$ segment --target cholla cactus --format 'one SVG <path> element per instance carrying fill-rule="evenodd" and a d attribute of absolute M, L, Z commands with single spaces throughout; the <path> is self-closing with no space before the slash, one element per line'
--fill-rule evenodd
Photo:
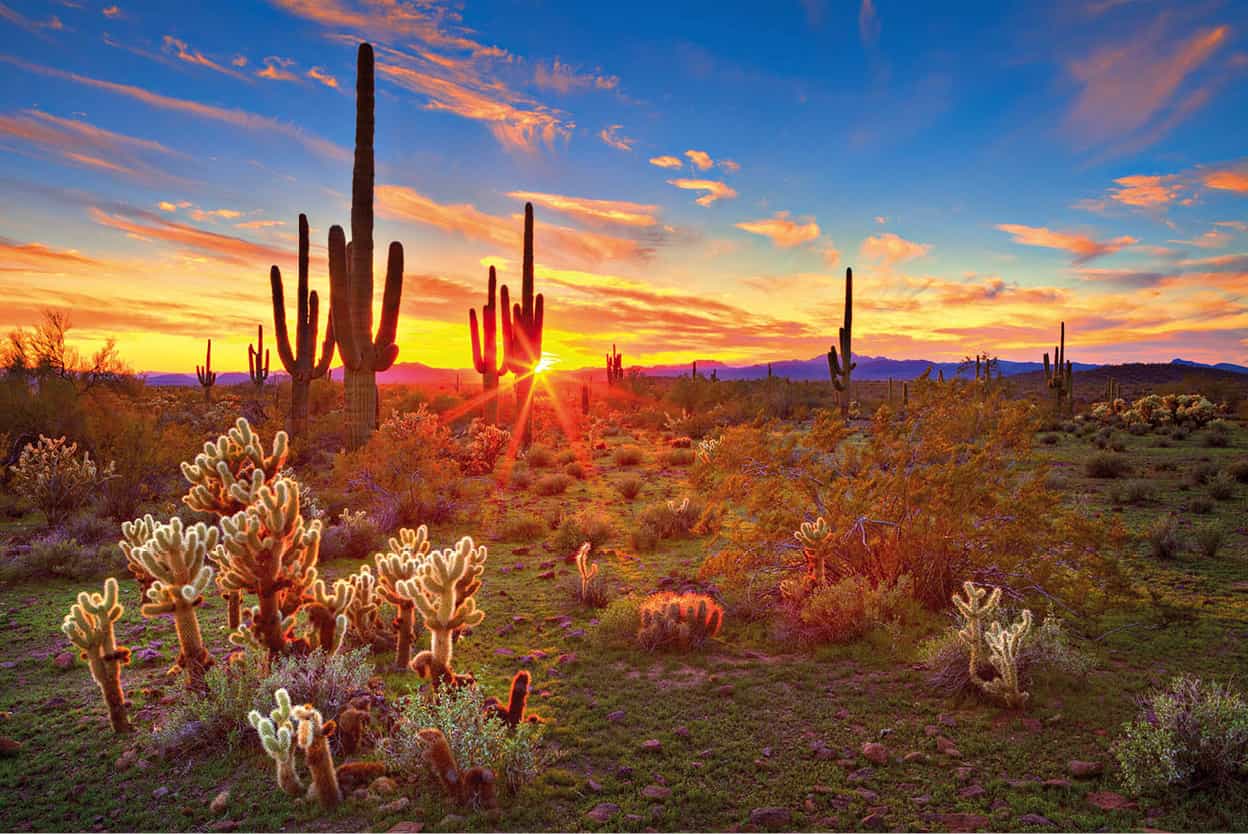
<path fill-rule="evenodd" d="M 954 594 L 951 601 L 964 618 L 964 625 L 958 632 L 958 637 L 969 650 L 969 669 L 972 680 L 982 688 L 983 681 L 979 673 L 981 662 L 980 654 L 984 645 L 984 624 L 996 611 L 1001 595 L 1001 588 L 994 588 L 991 592 L 986 588 L 977 586 L 969 580 L 964 583 L 963 588 L 967 596 L 965 600 Z"/>
<path fill-rule="evenodd" d="M 334 732 L 335 721 L 324 722 L 321 713 L 310 704 L 293 707 L 290 715 L 298 722 L 296 738 L 298 745 L 304 752 L 312 783 L 308 791 L 308 798 L 317 800 L 325 809 L 333 809 L 341 800 L 342 796 L 327 739 Z"/>
<path fill-rule="evenodd" d="M 308 641 L 310 649 L 320 648 L 329 654 L 338 653 L 348 629 L 348 619 L 346 612 L 354 600 L 355 586 L 352 581 L 345 579 L 338 579 L 333 584 L 331 593 L 326 587 L 324 580 L 318 578 L 311 587 L 312 601 L 305 606 L 312 632 Z"/>
<path fill-rule="evenodd" d="M 723 622 L 723 608 L 706 594 L 660 592 L 646 598 L 640 608 L 640 624 L 638 639 L 642 646 L 650 650 L 663 647 L 672 647 L 687 650 L 699 647 L 708 640 L 718 634 Z"/>
<path fill-rule="evenodd" d="M 416 661 L 417 667 L 427 672 L 434 682 L 448 675 L 453 676 L 452 659 L 454 634 L 462 629 L 479 625 L 484 619 L 484 612 L 476 608 L 474 596 L 481 585 L 480 579 L 487 556 L 487 548 L 475 546 L 472 538 L 465 536 L 452 548 L 431 552 L 419 567 L 415 578 L 401 581 L 395 586 L 399 595 L 411 600 L 423 615 L 425 628 L 430 632 L 431 642 L 428 656 L 423 651 Z"/>
<path fill-rule="evenodd" d="M 794 535 L 802 546 L 804 559 L 806 563 L 808 584 L 821 585 L 827 581 L 827 560 L 832 544 L 833 534 L 825 519 L 821 515 L 813 522 L 803 522 Z"/>
<path fill-rule="evenodd" d="M 1002 627 L 1001 622 L 993 622 L 984 637 L 990 650 L 989 661 L 997 673 L 997 677 L 980 685 L 986 693 L 1001 700 L 1006 706 L 1015 709 L 1023 708 L 1030 694 L 1020 689 L 1018 655 L 1019 647 L 1030 631 L 1032 624 L 1032 613 L 1024 609 L 1019 621 L 1008 627 Z"/>
<path fill-rule="evenodd" d="M 150 515 L 122 524 L 123 541 L 119 542 L 132 574 L 138 577 L 148 601 L 139 609 L 146 619 L 173 613 L 181 653 L 173 669 L 185 670 L 188 686 L 201 688 L 205 670 L 212 665 L 212 656 L 205 650 L 196 611 L 213 577 L 213 569 L 204 563 L 206 555 L 217 546 L 219 530 L 201 523 L 185 528 L 180 518 L 174 516 L 168 524 L 161 524 Z"/>
<path fill-rule="evenodd" d="M 371 572 L 369 566 L 365 565 L 348 578 L 353 588 L 352 599 L 345 611 L 354 640 L 366 644 L 373 644 L 383 632 L 383 624 L 380 609 L 382 600 L 377 587 L 377 579 Z"/>
<path fill-rule="evenodd" d="M 11 467 L 13 491 L 27 500 L 44 513 L 50 525 L 54 525 L 85 504 L 101 482 L 115 476 L 112 463 L 101 469 L 85 451 L 78 458 L 78 445 L 62 437 L 53 439 L 40 434 L 37 444 L 27 444 L 22 450 L 16 464 Z"/>
<path fill-rule="evenodd" d="M 605 588 L 599 565 L 590 562 L 590 555 L 593 545 L 589 542 L 584 542 L 574 557 L 579 576 L 578 597 L 582 604 L 597 607 L 605 604 Z"/>
<path fill-rule="evenodd" d="M 128 718 L 120 677 L 121 666 L 129 664 L 130 650 L 115 643 L 114 623 L 124 614 L 124 607 L 118 602 L 119 587 L 115 578 L 110 577 L 105 581 L 103 594 L 81 592 L 62 623 L 62 631 L 81 652 L 81 657 L 87 661 L 93 678 L 100 689 L 107 705 L 112 729 L 117 733 L 129 732 L 133 729 Z"/>
<path fill-rule="evenodd" d="M 183 462 L 181 466 L 184 477 L 192 486 L 182 500 L 190 509 L 225 517 L 245 510 L 263 485 L 272 484 L 285 465 L 288 454 L 288 438 L 285 432 L 280 431 L 275 434 L 271 452 L 267 453 L 246 419 L 240 417 L 228 432 L 205 444 L 203 451 L 191 463 Z M 237 630 L 241 621 L 241 593 L 228 591 L 221 584 L 222 576 L 218 574 L 218 583 L 228 604 L 228 626 Z"/>
<path fill-rule="evenodd" d="M 394 624 L 396 631 L 396 669 L 407 670 L 411 659 L 411 648 L 415 635 L 415 601 L 399 591 L 399 583 L 414 580 L 430 551 L 430 545 L 426 526 L 422 525 L 416 529 L 402 528 L 398 538 L 389 538 L 389 551 L 374 555 L 379 591 L 383 597 L 397 607 L 397 614 Z"/>
<path fill-rule="evenodd" d="M 698 462 L 707 463 L 712 459 L 723 438 L 705 438 L 699 442 L 698 446 L 695 452 L 695 456 Z"/>
<path fill-rule="evenodd" d="M 248 715 L 248 721 L 258 734 L 265 752 L 275 761 L 278 786 L 289 796 L 302 796 L 304 788 L 296 770 L 294 756 L 294 727 L 292 723 L 292 703 L 286 688 L 275 690 L 274 697 L 277 705 L 267 718 L 254 709 Z"/>
<path fill-rule="evenodd" d="M 222 520 L 223 541 L 215 556 L 220 572 L 219 586 L 225 591 L 233 593 L 250 592 L 258 597 L 258 606 L 250 611 L 250 623 L 242 623 L 230 641 L 244 645 L 252 642 L 242 633 L 245 629 L 272 654 L 282 653 L 287 647 L 288 633 L 295 614 L 308 599 L 310 590 L 317 579 L 317 566 L 322 525 L 316 519 L 306 525 L 300 512 L 298 484 L 293 481 L 278 478 L 271 487 L 265 483 L 258 488 L 254 502 L 243 511 Z M 246 488 L 237 483 L 233 494 L 240 497 Z"/>

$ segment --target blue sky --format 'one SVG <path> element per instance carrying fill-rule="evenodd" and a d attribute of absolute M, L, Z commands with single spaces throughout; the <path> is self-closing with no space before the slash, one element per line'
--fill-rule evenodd
<path fill-rule="evenodd" d="M 865 354 L 949 359 L 985 350 L 1012 359 L 1037 359 L 1066 319 L 1072 357 L 1085 361 L 1196 359 L 1248 362 L 1248 36 L 1248 6 L 1108 0 L 1035 4 L 897 4 L 882 0 L 778 4 L 675 3 L 590 4 L 352 0 L 182 4 L 0 0 L 0 250 L 0 327 L 30 325 L 43 307 L 68 306 L 85 347 L 113 336 L 136 367 L 166 370 L 189 368 L 211 336 L 224 365 L 241 362 L 256 322 L 271 321 L 266 274 L 271 262 L 293 271 L 295 220 L 302 210 L 313 224 L 313 283 L 325 293 L 324 242 L 329 225 L 348 221 L 356 43 L 374 42 L 378 61 L 378 240 L 401 239 L 407 254 L 400 360 L 468 366 L 467 306 L 483 303 L 487 264 L 515 283 L 523 201 L 536 203 L 539 288 L 547 295 L 547 349 L 569 363 L 593 362 L 614 341 L 632 362 L 712 358 L 735 361 L 806 357 L 825 351 L 840 321 L 844 267 L 856 268 L 856 348 Z"/>

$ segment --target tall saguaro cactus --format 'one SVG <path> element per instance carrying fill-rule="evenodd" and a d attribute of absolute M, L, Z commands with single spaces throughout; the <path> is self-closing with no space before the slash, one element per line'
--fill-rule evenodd
<path fill-rule="evenodd" d="M 827 356 L 830 374 L 835 388 L 840 394 L 842 417 L 847 419 L 849 415 L 849 405 L 851 397 L 851 376 L 856 364 L 852 359 L 852 319 L 853 281 L 852 268 L 846 268 L 844 315 L 843 324 L 839 330 L 839 340 L 840 348 L 839 357 L 836 345 L 831 346 Z"/>
<path fill-rule="evenodd" d="M 109 577 L 105 582 L 103 594 L 82 591 L 62 623 L 62 630 L 88 663 L 91 674 L 100 689 L 108 708 L 112 729 L 118 733 L 130 732 L 133 728 L 128 718 L 125 698 L 120 679 L 120 668 L 130 662 L 130 649 L 116 644 L 114 624 L 124 614 L 124 607 L 118 602 L 119 588 L 116 578 Z"/>
<path fill-rule="evenodd" d="M 616 351 L 616 346 L 613 342 L 611 353 L 605 355 L 606 359 L 607 382 L 610 387 L 623 380 L 624 376 L 622 361 L 622 355 Z"/>
<path fill-rule="evenodd" d="M 481 309 L 481 323 L 479 329 L 476 308 L 469 308 L 469 318 L 474 367 L 482 377 L 484 398 L 483 409 L 485 420 L 492 425 L 497 423 L 497 393 L 499 378 L 507 372 L 506 356 L 499 356 L 497 340 L 497 315 L 496 294 L 497 280 L 495 266 L 489 266 L 487 302 Z"/>
<path fill-rule="evenodd" d="M 516 376 L 518 412 L 526 416 L 523 428 L 523 445 L 527 448 L 532 442 L 532 402 L 533 376 L 542 356 L 542 338 L 544 314 L 544 299 L 541 293 L 534 295 L 534 219 L 532 203 L 526 203 L 524 218 L 522 284 L 521 302 L 511 307 L 508 288 L 504 285 L 501 292 L 503 330 L 507 368 Z"/>
<path fill-rule="evenodd" d="M 196 366 L 196 374 L 199 383 L 204 390 L 205 401 L 211 403 L 211 390 L 216 380 L 217 374 L 211 370 L 211 348 L 212 342 L 209 338 L 207 342 L 205 364 L 202 366 Z"/>
<path fill-rule="evenodd" d="M 335 345 L 332 312 L 327 314 L 325 336 L 320 348 L 320 359 L 316 360 L 316 346 L 319 321 L 319 298 L 315 291 L 309 291 L 309 228 L 307 215 L 299 214 L 299 237 L 296 330 L 295 347 L 292 351 L 286 320 L 283 282 L 279 267 L 273 264 L 270 277 L 276 341 L 280 359 L 291 380 L 291 404 L 289 434 L 296 439 L 307 435 L 310 382 L 325 376 L 333 359 Z"/>
<path fill-rule="evenodd" d="M 258 333 L 256 346 L 248 345 L 248 368 L 249 378 L 259 391 L 263 386 L 269 375 L 270 363 L 270 352 L 264 348 L 263 335 L 263 324 L 258 324 L 257 329 Z"/>
<path fill-rule="evenodd" d="M 348 448 L 355 449 L 363 445 L 378 426 L 379 408 L 376 374 L 390 369 L 399 353 L 395 341 L 403 281 L 403 248 L 397 241 L 390 244 L 380 320 L 375 338 L 373 332 L 374 131 L 375 127 L 374 56 L 371 45 L 364 43 L 359 46 L 356 97 L 356 138 L 352 186 L 351 241 L 349 246 L 341 226 L 332 226 L 329 235 L 329 262 L 331 281 L 331 310 L 335 339 L 344 368 Z"/>
<path fill-rule="evenodd" d="M 1066 410 L 1073 414 L 1073 363 L 1065 357 L 1065 324 L 1062 320 L 1060 327 L 1060 343 L 1054 350 L 1054 363 L 1050 365 L 1050 355 L 1046 352 L 1043 357 L 1044 372 L 1047 387 L 1054 392 L 1055 412 L 1058 416 Z"/>

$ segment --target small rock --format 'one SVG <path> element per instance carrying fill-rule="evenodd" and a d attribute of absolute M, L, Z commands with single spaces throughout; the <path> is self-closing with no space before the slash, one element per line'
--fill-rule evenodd
<path fill-rule="evenodd" d="M 657 739 L 647 739 L 641 743 L 641 750 L 649 752 L 656 752 L 662 749 L 662 743 Z"/>
<path fill-rule="evenodd" d="M 209 825 L 208 830 L 214 832 L 231 832 L 237 830 L 239 826 L 239 821 L 230 819 L 224 819 L 216 821 Z"/>
<path fill-rule="evenodd" d="M 1055 823 L 1040 814 L 1029 813 L 1019 816 L 1018 821 L 1019 825 L 1055 827 Z"/>
<path fill-rule="evenodd" d="M 148 648 L 143 648 L 134 653 L 133 658 L 136 663 L 140 665 L 151 665 L 160 662 L 160 653 L 154 649 Z"/>
<path fill-rule="evenodd" d="M 464 831 L 466 826 L 467 820 L 464 816 L 456 814 L 448 814 L 439 821 L 438 826 L 441 829 L 451 831 Z"/>
<path fill-rule="evenodd" d="M 911 801 L 915 804 L 921 806 L 925 806 L 931 802 L 931 796 L 924 794 L 912 797 Z"/>
<path fill-rule="evenodd" d="M 171 789 L 167 786 L 161 786 L 152 791 L 152 797 L 159 800 L 169 794 Z"/>
<path fill-rule="evenodd" d="M 399 821 L 388 831 L 392 834 L 421 834 L 424 829 L 424 824 L 420 821 Z"/>
<path fill-rule="evenodd" d="M 878 801 L 879 797 L 878 793 L 872 790 L 864 788 L 860 788 L 855 791 L 866 803 L 873 803 Z"/>
<path fill-rule="evenodd" d="M 554 570 L 548 570 L 542 572 L 538 574 L 537 578 L 543 580 L 550 580 L 554 578 L 555 574 Z"/>
<path fill-rule="evenodd" d="M 1092 761 L 1072 760 L 1068 762 L 1068 771 L 1072 777 L 1083 779 L 1090 778 L 1100 775 L 1103 771 L 1103 763 L 1099 761 Z"/>
<path fill-rule="evenodd" d="M 133 765 L 136 761 L 138 757 L 137 750 L 132 748 L 123 752 L 115 761 L 115 769 L 119 771 L 124 771 Z"/>
<path fill-rule="evenodd" d="M 690 736 L 690 731 L 688 727 L 682 725 L 677 727 L 673 730 L 673 734 L 680 737 L 687 738 Z"/>
<path fill-rule="evenodd" d="M 642 796 L 648 799 L 660 800 L 666 800 L 671 796 L 672 792 L 670 788 L 657 784 L 651 784 L 642 789 Z"/>
<path fill-rule="evenodd" d="M 494 650 L 494 654 L 497 656 L 506 657 L 511 657 L 515 656 L 515 651 L 509 648 L 501 647 Z"/>
<path fill-rule="evenodd" d="M 722 697 L 732 697 L 735 691 L 734 685 L 729 684 L 725 684 L 720 686 L 715 690 L 716 694 Z"/>
<path fill-rule="evenodd" d="M 791 823 L 792 815 L 789 809 L 781 807 L 761 807 L 751 810 L 749 817 L 750 824 L 760 828 L 770 829 L 775 828 L 788 828 Z"/>
<path fill-rule="evenodd" d="M 601 793 L 604 787 L 598 782 L 592 778 L 587 778 L 586 785 L 587 790 L 594 793 Z"/>
<path fill-rule="evenodd" d="M 883 830 L 886 826 L 885 814 L 878 812 L 872 812 L 860 820 L 860 827 L 867 830 Z"/>
<path fill-rule="evenodd" d="M 885 745 L 877 742 L 867 742 L 862 745 L 861 751 L 863 756 L 868 760 L 877 765 L 883 765 L 888 763 L 889 759 L 889 752 Z"/>
<path fill-rule="evenodd" d="M 613 803 L 607 803 L 603 802 L 596 805 L 584 815 L 594 821 L 600 823 L 604 823 L 619 813 L 621 807 Z"/>
<path fill-rule="evenodd" d="M 967 766 L 957 767 L 955 771 L 955 779 L 959 782 L 969 782 L 974 772 L 974 768 Z"/>
<path fill-rule="evenodd" d="M 405 810 L 410 806 L 411 802 L 408 797 L 399 797 L 387 803 L 379 806 L 378 811 L 382 814 L 392 814 L 399 813 Z"/>
<path fill-rule="evenodd" d="M 626 780 L 632 779 L 634 772 L 632 768 L 624 763 L 616 767 L 616 774 L 618 778 Z"/>
<path fill-rule="evenodd" d="M 230 789 L 226 789 L 219 792 L 209 803 L 209 809 L 212 814 L 218 815 L 224 812 L 228 806 L 231 795 Z"/>
<path fill-rule="evenodd" d="M 1045 780 L 1042 784 L 1047 787 L 1062 788 L 1070 788 L 1072 783 L 1068 780 L 1063 778 L 1054 778 Z"/>
<path fill-rule="evenodd" d="M 1091 792 L 1085 797 L 1088 803 L 1102 810 L 1128 810 L 1136 807 L 1135 803 L 1128 800 L 1120 794 L 1110 791 Z"/>
<path fill-rule="evenodd" d="M 960 758 L 962 754 L 959 751 L 953 741 L 943 736 L 938 736 L 936 742 L 937 752 L 953 758 Z"/>
<path fill-rule="evenodd" d="M 559 667 L 570 664 L 575 663 L 577 659 L 577 656 L 575 652 L 570 652 L 561 654 L 557 657 L 554 663 L 554 666 Z"/>
<path fill-rule="evenodd" d="M 614 723 L 622 722 L 626 716 L 626 712 L 623 710 L 617 710 L 610 713 L 608 713 L 606 717 L 609 722 Z"/>
<path fill-rule="evenodd" d="M 74 655 L 69 652 L 61 652 L 54 657 L 53 662 L 56 667 L 60 669 L 68 669 L 74 665 Z"/>
<path fill-rule="evenodd" d="M 958 796 L 963 799 L 973 799 L 985 795 L 987 792 L 985 788 L 978 784 L 972 784 L 959 791 Z"/>
<path fill-rule="evenodd" d="M 585 637 L 586 631 L 583 629 L 575 629 L 569 630 L 566 635 L 570 639 L 580 639 Z"/>
<path fill-rule="evenodd" d="M 926 754 L 920 751 L 910 751 L 903 756 L 902 763 L 907 763 L 924 762 L 927 758 Z"/>
<path fill-rule="evenodd" d="M 22 743 L 14 739 L 4 736 L 0 736 L 0 756 L 15 756 L 23 747 Z"/>
<path fill-rule="evenodd" d="M 991 820 L 986 816 L 980 814 L 956 812 L 933 814 L 931 819 L 947 830 L 953 832 L 972 832 L 991 827 Z"/>

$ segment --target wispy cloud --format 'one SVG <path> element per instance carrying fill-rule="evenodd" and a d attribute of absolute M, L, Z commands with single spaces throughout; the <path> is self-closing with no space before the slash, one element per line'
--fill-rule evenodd
<path fill-rule="evenodd" d="M 39 21 L 30 19 L 3 3 L 0 3 L 0 19 L 6 20 L 15 25 L 33 33 L 40 34 L 46 31 L 58 31 L 64 28 L 62 21 L 55 15 L 51 15 L 47 20 Z"/>
<path fill-rule="evenodd" d="M 335 76 L 328 73 L 320 67 L 314 66 L 308 70 L 306 76 L 317 81 L 327 87 L 334 89 L 339 89 L 339 83 Z"/>
<path fill-rule="evenodd" d="M 1071 254 L 1075 264 L 1085 263 L 1093 259 L 1114 253 L 1137 242 L 1135 238 L 1128 236 L 1122 236 L 1104 241 L 1099 241 L 1084 233 L 1054 231 L 1044 227 L 1036 227 L 1014 224 L 998 224 L 996 228 L 1011 235 L 1014 242 L 1024 245 L 1062 250 Z"/>
<path fill-rule="evenodd" d="M 859 252 L 862 257 L 876 261 L 889 268 L 897 264 L 912 260 L 926 255 L 931 248 L 930 244 L 917 243 L 905 239 L 893 233 L 868 236 L 861 242 Z"/>
<path fill-rule="evenodd" d="M 292 256 L 290 252 L 229 235 L 213 232 L 165 219 L 149 212 L 134 210 L 125 213 L 92 207 L 88 211 L 93 220 L 98 224 L 124 232 L 129 238 L 141 241 L 168 243 L 230 265 L 260 268 L 275 262 L 288 262 Z"/>
<path fill-rule="evenodd" d="M 632 151 L 635 139 L 622 136 L 618 133 L 622 129 L 622 125 L 614 124 L 603 129 L 599 134 L 600 139 L 609 146 L 622 151 Z"/>
<path fill-rule="evenodd" d="M 75 250 L 60 249 L 37 242 L 22 243 L 0 236 L 0 272 L 19 272 L 24 271 L 57 272 L 69 266 L 92 266 L 99 263 L 96 259 L 86 256 Z"/>
<path fill-rule="evenodd" d="M 1119 178 L 1115 180 L 1116 187 L 1111 188 L 1109 196 L 1116 202 L 1133 207 L 1148 208 L 1165 206 L 1179 199 L 1185 187 L 1177 175 L 1134 175 Z"/>
<path fill-rule="evenodd" d="M 506 195 L 512 199 L 529 202 L 556 211 L 583 222 L 599 225 L 618 225 L 637 228 L 648 228 L 657 225 L 659 206 L 626 201 L 594 199 L 536 192 L 514 191 Z"/>
<path fill-rule="evenodd" d="M 278 56 L 268 56 L 263 59 L 264 68 L 256 73 L 257 77 L 271 80 L 296 82 L 300 80 L 299 76 L 289 69 L 295 63 L 293 59 L 285 58 Z"/>
<path fill-rule="evenodd" d="M 534 77 L 534 83 L 538 88 L 552 90 L 563 94 L 586 89 L 613 90 L 618 87 L 619 81 L 618 76 L 602 74 L 600 70 L 593 72 L 581 72 L 556 58 L 549 66 L 541 62 L 537 64 Z"/>
<path fill-rule="evenodd" d="M 711 157 L 707 152 L 699 150 L 686 150 L 684 155 L 688 158 L 696 169 L 704 171 L 710 169 L 714 163 Z"/>
<path fill-rule="evenodd" d="M 200 51 L 190 48 L 187 43 L 171 35 L 165 35 L 163 39 L 163 51 L 183 62 L 208 69 L 242 80 L 249 80 L 246 76 L 215 61 L 203 55 Z"/>
<path fill-rule="evenodd" d="M 669 155 L 663 155 L 650 158 L 649 161 L 650 164 L 661 168 L 670 169 L 680 169 L 684 167 L 684 162 L 677 157 Z"/>
<path fill-rule="evenodd" d="M 122 17 L 122 12 L 119 6 L 115 5 L 104 7 L 101 12 L 104 17 L 111 19 L 116 19 Z"/>
<path fill-rule="evenodd" d="M 51 156 L 72 164 L 93 168 L 139 180 L 179 180 L 142 161 L 147 155 L 182 156 L 159 142 L 110 131 L 80 120 L 63 118 L 36 110 L 28 110 L 12 116 L 0 116 L 0 138 L 6 137 L 29 144 L 37 154 Z"/>
<path fill-rule="evenodd" d="M 735 223 L 735 227 L 750 233 L 766 237 L 778 248 L 790 248 L 816 240 L 820 234 L 820 228 L 813 218 L 802 221 L 791 219 L 789 211 L 778 211 L 770 218 Z"/>
<path fill-rule="evenodd" d="M 706 192 L 695 200 L 698 205 L 709 206 L 721 199 L 732 199 L 738 196 L 734 189 L 722 182 L 712 180 L 679 178 L 666 181 L 670 184 L 681 189 Z"/>
<path fill-rule="evenodd" d="M 1248 194 L 1248 164 L 1240 164 L 1233 167 L 1211 170 L 1204 173 L 1203 182 L 1205 186 L 1212 189 L 1229 191 L 1239 194 Z"/>
<path fill-rule="evenodd" d="M 34 64 L 0 53 L 0 61 L 16 66 L 28 72 L 58 78 L 131 98 L 153 107 L 174 111 L 221 122 L 246 129 L 270 132 L 285 136 L 301 144 L 309 150 L 326 157 L 342 160 L 351 158 L 348 150 L 310 133 L 295 125 L 241 110 L 223 108 L 194 101 L 166 96 L 135 86 L 106 81 L 55 68 Z"/>
<path fill-rule="evenodd" d="M 861 0 L 858 19 L 860 38 L 865 47 L 874 47 L 880 35 L 881 25 L 874 5 L 873 0 Z"/>

